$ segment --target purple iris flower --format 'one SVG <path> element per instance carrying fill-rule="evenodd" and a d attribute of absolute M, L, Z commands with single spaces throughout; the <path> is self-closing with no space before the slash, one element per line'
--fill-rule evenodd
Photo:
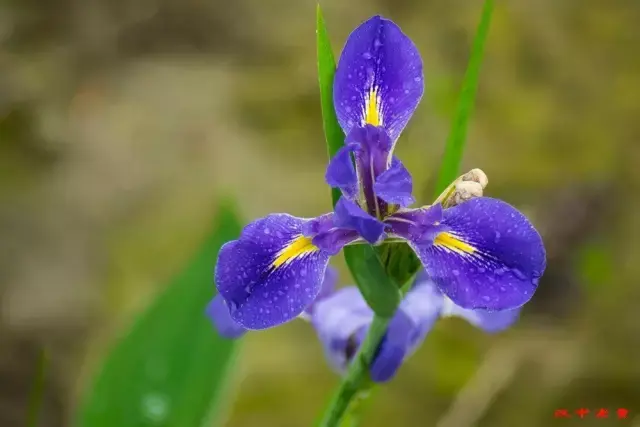
<path fill-rule="evenodd" d="M 411 174 L 393 154 L 395 143 L 421 99 L 424 88 L 422 61 L 414 44 L 392 21 L 376 16 L 361 24 L 349 37 L 341 55 L 334 80 L 334 104 L 339 122 L 346 136 L 345 145 L 329 163 L 325 177 L 328 184 L 341 190 L 343 194 L 332 212 L 308 220 L 281 213 L 268 215 L 246 226 L 239 239 L 225 244 L 220 251 L 215 272 L 215 282 L 233 320 L 247 329 L 264 329 L 284 323 L 299 315 L 317 298 L 329 259 L 346 245 L 367 243 L 372 244 L 401 240 L 408 243 L 421 261 L 428 275 L 440 291 L 458 306 L 468 309 L 506 310 L 521 306 L 531 298 L 545 269 L 545 251 L 541 237 L 524 215 L 506 202 L 481 196 L 451 208 L 444 208 L 440 203 L 416 209 L 407 208 L 413 203 Z"/>
<path fill-rule="evenodd" d="M 417 279 L 412 289 L 408 292 L 390 323 L 388 331 L 381 342 L 370 368 L 370 374 L 373 381 L 384 382 L 391 379 L 404 361 L 418 348 L 438 318 L 450 316 L 462 317 L 475 326 L 489 333 L 499 332 L 511 326 L 519 316 L 520 308 L 491 312 L 479 309 L 471 310 L 458 306 L 440 292 L 435 283 L 422 273 Z M 351 286 L 339 290 L 329 297 L 317 302 L 311 321 L 317 332 L 328 360 L 337 372 L 344 373 L 352 357 L 356 353 L 363 341 L 374 315 L 373 311 L 369 308 L 356 287 Z"/>

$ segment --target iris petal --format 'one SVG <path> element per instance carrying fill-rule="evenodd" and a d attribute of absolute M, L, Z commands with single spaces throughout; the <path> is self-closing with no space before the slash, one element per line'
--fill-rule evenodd
<path fill-rule="evenodd" d="M 409 291 L 401 303 L 389 326 L 387 333 L 381 342 L 379 350 L 371 366 L 371 377 L 376 382 L 384 382 L 390 380 L 395 374 L 404 360 L 412 354 L 420 345 L 439 317 L 443 301 L 442 294 L 427 283 L 417 281 L 413 288 Z"/>
<path fill-rule="evenodd" d="M 315 306 L 312 318 L 312 324 L 316 330 L 326 355 L 334 369 L 339 372 L 344 372 L 349 360 L 348 356 L 352 355 L 360 344 L 354 340 L 359 331 L 365 329 L 372 321 L 374 313 L 367 305 L 357 287 L 351 286 L 339 290 L 329 297 L 318 301 Z"/>
<path fill-rule="evenodd" d="M 316 297 L 319 292 L 330 255 L 314 246 L 311 239 L 302 235 L 302 229 L 307 220 L 284 214 L 273 214 L 258 220 L 245 227 L 239 239 L 225 244 L 220 251 L 215 271 L 215 282 L 219 292 L 229 307 L 231 318 L 247 329 L 264 329 L 286 322 L 298 316 Z"/>
<path fill-rule="evenodd" d="M 412 178 L 409 172 L 399 160 L 394 157 L 391 167 L 377 177 L 376 181 L 373 188 L 376 195 L 388 203 L 395 204 L 406 207 L 416 202 L 412 196 L 413 185 L 412 184 Z"/>
<path fill-rule="evenodd" d="M 541 237 L 525 216 L 507 203 L 491 198 L 479 197 L 444 211 L 440 230 L 432 244 L 410 242 L 424 266 L 430 278 L 437 284 L 438 288 L 456 304 L 464 308 L 475 309 L 502 310 L 520 307 L 533 296 L 546 264 L 545 251 Z"/>
<path fill-rule="evenodd" d="M 385 224 L 377 219 L 373 217 L 363 210 L 354 202 L 343 197 L 341 197 L 335 207 L 335 215 L 334 224 L 338 227 L 343 229 L 354 230 L 363 238 L 370 243 L 374 244 L 382 238 L 385 228 Z"/>
<path fill-rule="evenodd" d="M 445 309 L 442 314 L 444 316 L 453 316 L 462 318 L 477 327 L 488 333 L 496 333 L 504 330 L 511 326 L 518 320 L 520 313 L 520 308 L 496 311 L 490 311 L 479 309 L 465 309 L 456 305 L 451 300 L 447 300 L 445 304 Z"/>
<path fill-rule="evenodd" d="M 223 299 L 220 295 L 216 295 L 206 308 L 206 313 L 211 320 L 216 329 L 221 336 L 232 339 L 242 336 L 247 330 L 232 319 L 228 308 Z"/>
<path fill-rule="evenodd" d="M 321 288 L 313 303 L 307 307 L 304 311 L 305 314 L 311 316 L 315 309 L 316 304 L 325 299 L 331 295 L 335 292 L 335 288 L 338 281 L 338 273 L 336 269 L 328 266 L 326 270 Z"/>
<path fill-rule="evenodd" d="M 395 142 L 416 108 L 423 94 L 424 84 L 422 60 L 416 47 L 394 22 L 375 15 L 357 27 L 350 35 L 340 57 L 334 82 L 334 104 L 339 122 L 345 133 L 349 133 L 353 127 L 368 124 L 385 127 L 391 139 Z"/>
<path fill-rule="evenodd" d="M 357 147 L 351 143 L 342 147 L 331 160 L 327 168 L 325 176 L 325 181 L 332 187 L 341 189 L 345 196 L 352 199 L 357 196 L 358 188 L 358 181 L 356 171 L 351 156 L 351 152 Z"/>

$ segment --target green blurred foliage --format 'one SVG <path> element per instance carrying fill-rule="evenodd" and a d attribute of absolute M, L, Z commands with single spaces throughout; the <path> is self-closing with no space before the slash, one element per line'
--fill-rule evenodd
<path fill-rule="evenodd" d="M 0 295 L 2 306 L 0 345 L 8 357 L 0 360 L 1 426 L 18 426 L 29 391 L 23 389 L 35 368 L 29 355 L 45 343 L 51 351 L 51 372 L 43 426 L 66 425 L 96 366 L 116 338 L 183 265 L 205 235 L 215 211 L 214 198 L 222 189 L 238 197 L 244 219 L 279 211 L 311 217 L 331 208 L 323 179 L 326 157 L 317 87 L 313 2 L 197 1 L 158 0 L 22 1 L 0 1 L 0 220 Z M 378 390 L 364 413 L 363 426 L 440 426 L 551 426 L 568 424 L 552 418 L 554 408 L 628 407 L 633 419 L 640 415 L 638 276 L 640 160 L 640 59 L 636 53 L 640 40 L 640 4 L 627 1 L 542 1 L 497 2 L 462 168 L 481 167 L 489 177 L 488 195 L 505 199 L 526 212 L 543 233 L 549 252 L 549 267 L 539 290 L 514 330 L 490 337 L 457 320 L 442 320 L 392 383 Z M 326 1 L 322 5 L 332 43 L 337 51 L 352 28 L 377 12 L 394 19 L 417 44 L 425 62 L 427 93 L 398 145 L 398 154 L 413 174 L 418 201 L 429 203 L 481 5 L 469 1 L 360 0 L 352 2 Z M 237 392 L 228 426 L 308 426 L 323 407 L 338 379 L 326 365 L 312 329 L 301 321 L 247 336 L 238 366 Z M 342 260 L 336 259 L 344 285 L 350 282 Z M 592 416 L 579 425 L 604 425 Z"/>

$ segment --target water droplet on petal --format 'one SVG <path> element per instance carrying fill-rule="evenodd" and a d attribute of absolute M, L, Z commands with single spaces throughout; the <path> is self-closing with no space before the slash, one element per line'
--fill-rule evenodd
<path fill-rule="evenodd" d="M 516 277 L 521 280 L 524 280 L 528 277 L 520 270 L 515 268 L 511 270 Z"/>
<path fill-rule="evenodd" d="M 488 302 L 492 299 L 488 296 L 486 295 L 482 297 L 483 300 L 487 302 Z"/>
<path fill-rule="evenodd" d="M 371 53 L 369 52 L 364 52 L 362 55 L 363 58 L 367 60 L 371 59 L 372 57 Z"/>
<path fill-rule="evenodd" d="M 460 274 L 459 270 L 455 269 L 453 271 L 452 269 L 452 273 L 455 275 L 453 276 L 459 276 Z"/>

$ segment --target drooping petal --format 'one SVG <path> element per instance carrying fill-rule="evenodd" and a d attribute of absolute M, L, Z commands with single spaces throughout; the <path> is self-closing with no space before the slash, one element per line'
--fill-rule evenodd
<path fill-rule="evenodd" d="M 449 299 L 445 297 L 445 303 L 442 312 L 443 317 L 451 316 L 460 317 L 464 319 L 473 325 L 483 330 L 488 333 L 496 333 L 505 330 L 516 322 L 522 309 L 518 308 L 508 310 L 490 311 L 479 309 L 465 309 L 456 305 Z"/>
<path fill-rule="evenodd" d="M 222 297 L 218 293 L 207 306 L 206 313 L 211 320 L 216 329 L 221 336 L 232 339 L 242 336 L 247 330 L 232 319 L 229 310 Z"/>
<path fill-rule="evenodd" d="M 406 207 L 414 203 L 415 201 L 412 195 L 413 186 L 412 182 L 412 178 L 409 172 L 397 158 L 394 158 L 392 162 L 391 167 L 378 176 L 374 184 L 374 191 L 376 196 L 391 204 L 396 204 L 402 207 Z"/>
<path fill-rule="evenodd" d="M 388 330 L 380 345 L 379 350 L 375 357 L 370 370 L 372 379 L 376 382 L 385 382 L 391 379 L 405 360 L 418 348 L 439 317 L 443 301 L 442 294 L 431 286 L 427 286 L 422 282 L 416 281 L 415 285 L 407 294 L 401 303 L 399 308 L 389 325 Z"/>
<path fill-rule="evenodd" d="M 350 154 L 358 147 L 353 144 L 349 144 L 342 147 L 331 160 L 327 168 L 325 176 L 325 181 L 332 187 L 342 189 L 342 194 L 351 199 L 357 198 L 358 190 L 358 181 L 355 168 Z"/>
<path fill-rule="evenodd" d="M 345 133 L 349 133 L 353 127 L 368 124 L 385 127 L 392 141 L 396 141 L 421 99 L 424 88 L 424 82 L 422 61 L 417 48 L 395 23 L 379 16 L 374 16 L 363 23 L 352 32 L 347 41 L 340 57 L 334 82 L 334 104 L 339 122 Z"/>
<path fill-rule="evenodd" d="M 330 255 L 315 246 L 310 238 L 302 234 L 303 225 L 308 221 L 285 214 L 273 214 L 246 225 L 239 239 L 225 244 L 220 250 L 215 271 L 215 282 L 219 292 L 229 308 L 232 319 L 248 329 L 265 329 L 288 321 L 299 315 L 316 297 L 319 292 Z"/>
<path fill-rule="evenodd" d="M 432 244 L 425 242 L 410 242 L 424 266 L 430 278 L 437 284 L 438 288 L 456 304 L 464 308 L 495 310 L 513 309 L 521 306 L 529 300 L 535 291 L 546 264 L 545 251 L 541 237 L 525 216 L 507 203 L 491 198 L 479 197 L 444 211 L 442 223 L 438 225 L 438 232 Z"/>
<path fill-rule="evenodd" d="M 322 283 L 320 291 L 313 302 L 304 310 L 304 314 L 308 316 L 312 316 L 316 305 L 321 301 L 325 299 L 331 295 L 335 292 L 335 288 L 338 281 L 338 273 L 336 269 L 328 266 L 325 271 L 325 275 Z"/>
<path fill-rule="evenodd" d="M 343 373 L 350 359 L 355 353 L 360 344 L 357 340 L 360 331 L 366 329 L 373 319 L 373 311 L 369 308 L 356 287 L 350 286 L 337 291 L 332 295 L 316 302 L 312 318 L 312 324 L 316 330 L 328 360 L 337 372 Z"/>
<path fill-rule="evenodd" d="M 384 236 L 385 224 L 367 213 L 354 202 L 342 196 L 335 207 L 335 214 L 334 223 L 336 227 L 349 230 L 355 230 L 363 238 L 370 243 L 373 244 L 377 242 Z"/>

